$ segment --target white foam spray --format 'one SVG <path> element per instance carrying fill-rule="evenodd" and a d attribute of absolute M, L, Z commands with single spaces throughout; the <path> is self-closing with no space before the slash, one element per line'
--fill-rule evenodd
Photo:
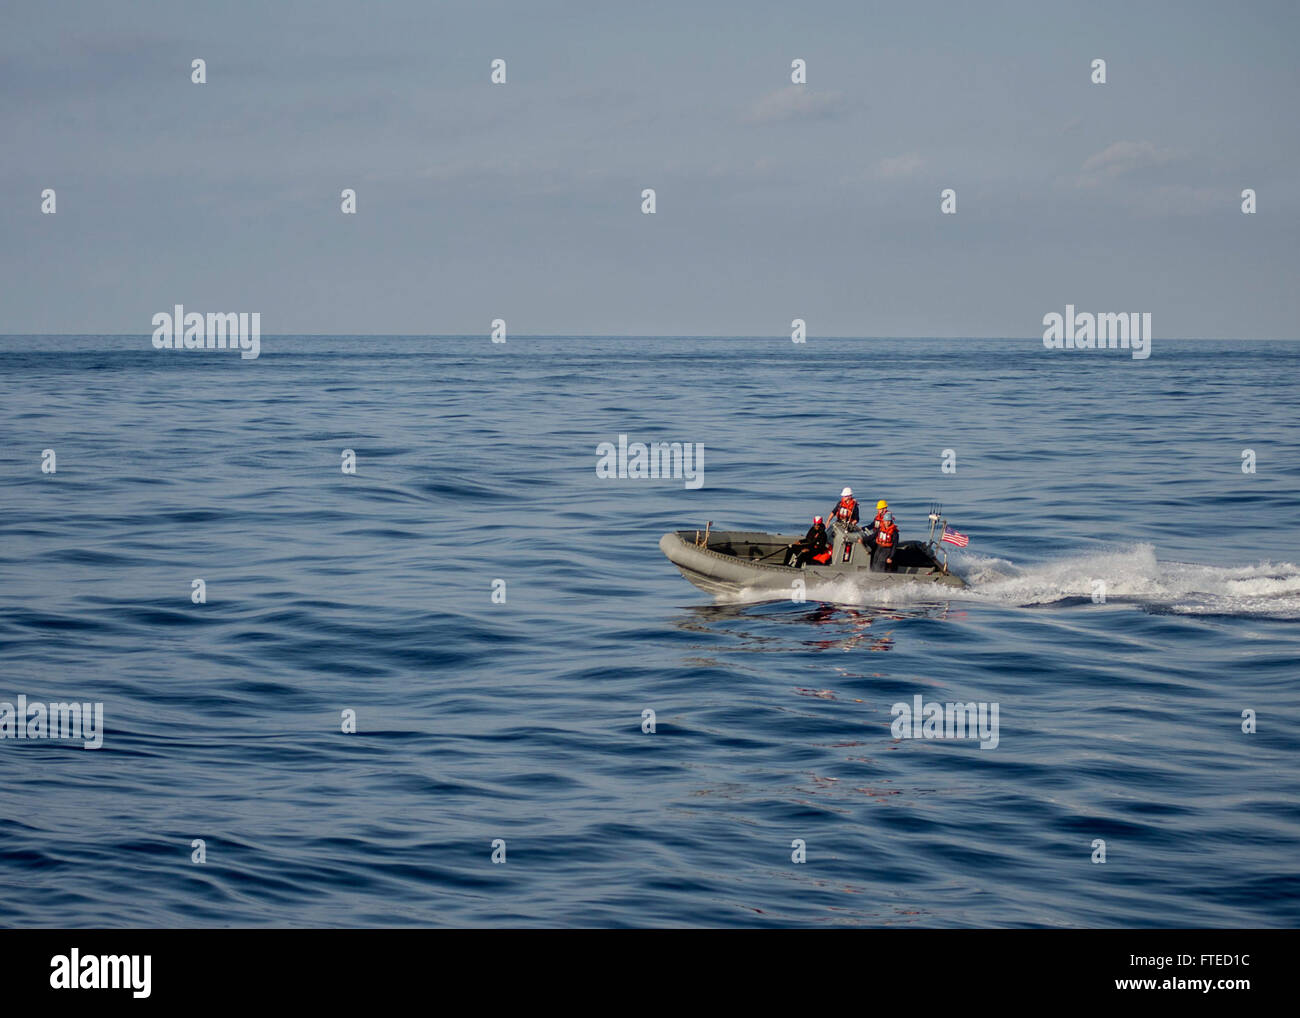
<path fill-rule="evenodd" d="M 807 584 L 806 599 L 848 605 L 898 605 L 960 601 L 992 603 L 1011 607 L 1041 605 L 1092 598 L 1100 580 L 1104 585 L 1106 603 L 1133 603 L 1147 611 L 1176 614 L 1235 615 L 1300 619 L 1300 565 L 1265 562 L 1226 567 L 1158 560 L 1152 545 L 1142 544 L 1084 553 L 1023 566 L 1002 559 L 963 552 L 952 555 L 950 568 L 970 585 L 965 589 L 938 588 L 927 581 L 908 582 L 883 589 L 846 581 Z M 719 600 L 746 604 L 774 600 L 771 590 L 749 589 Z"/>

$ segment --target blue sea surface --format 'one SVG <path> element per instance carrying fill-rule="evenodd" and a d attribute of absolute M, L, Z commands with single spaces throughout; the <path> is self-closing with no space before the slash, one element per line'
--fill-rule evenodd
<path fill-rule="evenodd" d="M 1300 344 L 1160 341 L 1146 362 L 1119 351 L 1046 351 L 1040 341 L 520 337 L 265 337 L 257 360 L 222 351 L 154 351 L 148 336 L 0 338 L 0 700 L 103 702 L 103 748 L 56 740 L 0 739 L 0 926 L 354 926 L 1263 927 L 1300 926 Z M 906 540 L 922 536 L 931 501 L 972 541 L 950 557 L 969 590 L 811 591 L 808 603 L 743 595 L 717 600 L 689 585 L 656 547 L 661 534 L 678 527 L 802 531 L 848 484 L 867 502 L 888 498 Z M 627 440 L 702 443 L 704 481 L 597 477 L 596 447 Z M 998 704 L 999 741 L 894 738 L 892 706 L 927 701 Z"/>

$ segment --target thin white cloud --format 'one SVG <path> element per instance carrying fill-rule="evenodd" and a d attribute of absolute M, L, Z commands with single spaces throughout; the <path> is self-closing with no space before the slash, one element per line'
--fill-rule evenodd
<path fill-rule="evenodd" d="M 889 180 L 907 179 L 915 176 L 925 166 L 925 160 L 917 153 L 907 153 L 896 156 L 880 159 L 875 166 L 875 174 L 878 179 Z"/>
<path fill-rule="evenodd" d="M 803 85 L 791 85 L 763 96 L 749 108 L 744 118 L 746 123 L 769 123 L 799 119 L 827 119 L 843 113 L 849 108 L 842 93 L 831 91 L 822 92 L 814 91 Z"/>
<path fill-rule="evenodd" d="M 1129 175 L 1135 172 L 1170 163 L 1178 157 L 1173 151 L 1160 148 L 1150 141 L 1118 141 L 1086 159 L 1081 168 L 1078 178 L 1078 186 L 1091 187 Z"/>

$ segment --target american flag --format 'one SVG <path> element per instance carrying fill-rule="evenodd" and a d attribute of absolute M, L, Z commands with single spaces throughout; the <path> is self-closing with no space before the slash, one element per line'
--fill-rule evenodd
<path fill-rule="evenodd" d="M 966 547 L 969 542 L 969 536 L 960 533 L 946 524 L 941 539 L 941 543 L 948 543 L 960 547 Z"/>

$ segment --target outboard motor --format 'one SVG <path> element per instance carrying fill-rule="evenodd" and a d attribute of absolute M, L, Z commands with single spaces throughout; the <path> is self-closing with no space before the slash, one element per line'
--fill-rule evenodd
<path fill-rule="evenodd" d="M 859 547 L 859 541 L 862 535 L 861 529 L 855 527 L 851 527 L 838 520 L 832 522 L 831 535 L 833 539 L 831 565 L 853 564 L 857 562 L 855 549 Z"/>

